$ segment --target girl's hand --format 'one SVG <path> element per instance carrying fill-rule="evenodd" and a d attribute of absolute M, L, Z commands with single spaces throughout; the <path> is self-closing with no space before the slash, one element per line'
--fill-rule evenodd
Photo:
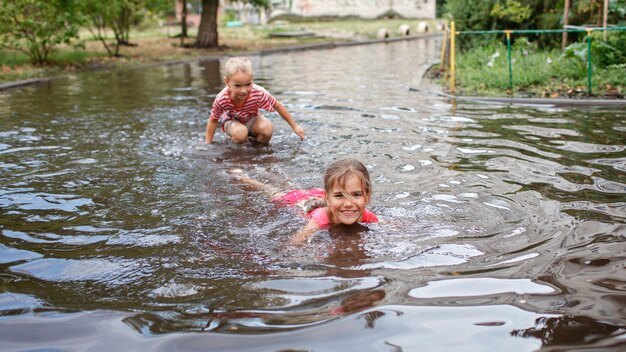
<path fill-rule="evenodd" d="M 308 235 L 301 232 L 297 234 L 291 237 L 292 238 L 288 241 L 288 245 L 293 246 L 300 246 L 305 245 L 308 241 Z"/>
<path fill-rule="evenodd" d="M 316 222 L 312 218 L 303 228 L 288 241 L 289 245 L 300 246 L 306 244 L 308 240 L 314 233 L 320 229 Z"/>

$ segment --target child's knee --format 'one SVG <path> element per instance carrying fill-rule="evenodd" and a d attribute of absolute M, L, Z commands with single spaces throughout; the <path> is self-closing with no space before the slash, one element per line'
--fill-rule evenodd
<path fill-rule="evenodd" d="M 260 143 L 267 143 L 271 140 L 272 136 L 271 132 L 269 135 L 260 134 L 255 137 L 255 140 Z"/>
<path fill-rule="evenodd" d="M 239 126 L 232 126 L 229 131 L 229 133 L 231 140 L 235 143 L 239 143 L 237 144 L 244 143 L 247 139 L 248 135 L 248 131 L 246 127 L 241 125 Z"/>
<path fill-rule="evenodd" d="M 254 130 L 255 135 L 259 135 L 267 136 L 271 137 L 273 132 L 273 126 L 271 122 L 267 119 L 263 118 L 265 119 L 261 119 L 255 123 Z"/>
<path fill-rule="evenodd" d="M 271 140 L 273 133 L 273 129 L 271 125 L 270 126 L 270 127 L 261 131 L 260 132 L 256 134 L 256 141 L 262 143 L 267 143 Z"/>
<path fill-rule="evenodd" d="M 246 137 L 236 136 L 231 136 L 231 141 L 237 144 L 241 144 L 247 141 L 247 135 Z"/>

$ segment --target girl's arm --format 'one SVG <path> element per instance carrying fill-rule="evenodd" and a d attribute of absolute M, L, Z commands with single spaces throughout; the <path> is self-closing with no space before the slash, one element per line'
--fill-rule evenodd
<path fill-rule="evenodd" d="M 303 228 L 290 239 L 289 244 L 292 245 L 302 245 L 306 243 L 309 237 L 310 237 L 321 228 L 317 224 L 312 218 Z"/>
<path fill-rule="evenodd" d="M 291 115 L 285 107 L 278 101 L 276 101 L 274 108 L 277 113 L 290 125 L 293 130 L 301 139 L 302 140 L 304 140 L 305 136 L 304 129 L 297 124 Z"/>

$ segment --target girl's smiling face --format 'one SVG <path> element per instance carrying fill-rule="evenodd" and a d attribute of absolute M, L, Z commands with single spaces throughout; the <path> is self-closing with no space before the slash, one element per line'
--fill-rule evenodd
<path fill-rule="evenodd" d="M 344 224 L 348 225 L 356 223 L 362 220 L 365 207 L 368 204 L 370 195 L 365 193 L 363 185 L 360 178 L 356 175 L 352 174 L 345 179 L 345 189 L 334 183 L 332 190 L 326 196 L 326 200 L 328 207 L 329 217 L 332 224 Z"/>
<path fill-rule="evenodd" d="M 229 87 L 231 100 L 236 104 L 240 104 L 244 102 L 251 91 L 253 82 L 253 78 L 252 75 L 239 71 L 238 71 L 229 78 L 225 78 L 225 84 Z"/>

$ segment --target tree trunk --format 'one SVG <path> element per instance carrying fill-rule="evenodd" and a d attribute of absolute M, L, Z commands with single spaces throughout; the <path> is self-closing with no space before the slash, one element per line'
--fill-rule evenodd
<path fill-rule="evenodd" d="M 569 23 L 569 16 L 570 0 L 565 0 L 564 9 L 563 23 L 564 27 L 567 31 L 567 27 Z M 567 32 L 563 32 L 562 37 L 562 51 L 565 51 L 564 50 L 567 45 Z"/>
<path fill-rule="evenodd" d="M 608 4 L 609 0 L 604 0 L 603 11 L 603 23 L 602 28 L 603 26 L 606 30 L 608 23 Z M 607 30 L 603 31 L 603 37 L 606 42 L 607 34 Z"/>
<path fill-rule="evenodd" d="M 603 25 L 602 25 L 606 30 L 608 23 L 608 4 L 609 0 L 604 0 L 603 9 Z M 603 32 L 606 33 L 606 32 L 607 31 Z"/>
<path fill-rule="evenodd" d="M 187 29 L 187 0 L 182 0 L 181 24 L 181 37 L 185 39 L 188 35 Z"/>
<path fill-rule="evenodd" d="M 213 48 L 218 47 L 217 18 L 217 13 L 219 0 L 202 0 L 202 14 L 195 46 L 201 48 Z"/>
<path fill-rule="evenodd" d="M 604 0 L 602 5 L 599 4 L 598 15 L 598 27 L 604 27 L 604 9 L 606 8 L 608 12 L 608 0 Z"/>

